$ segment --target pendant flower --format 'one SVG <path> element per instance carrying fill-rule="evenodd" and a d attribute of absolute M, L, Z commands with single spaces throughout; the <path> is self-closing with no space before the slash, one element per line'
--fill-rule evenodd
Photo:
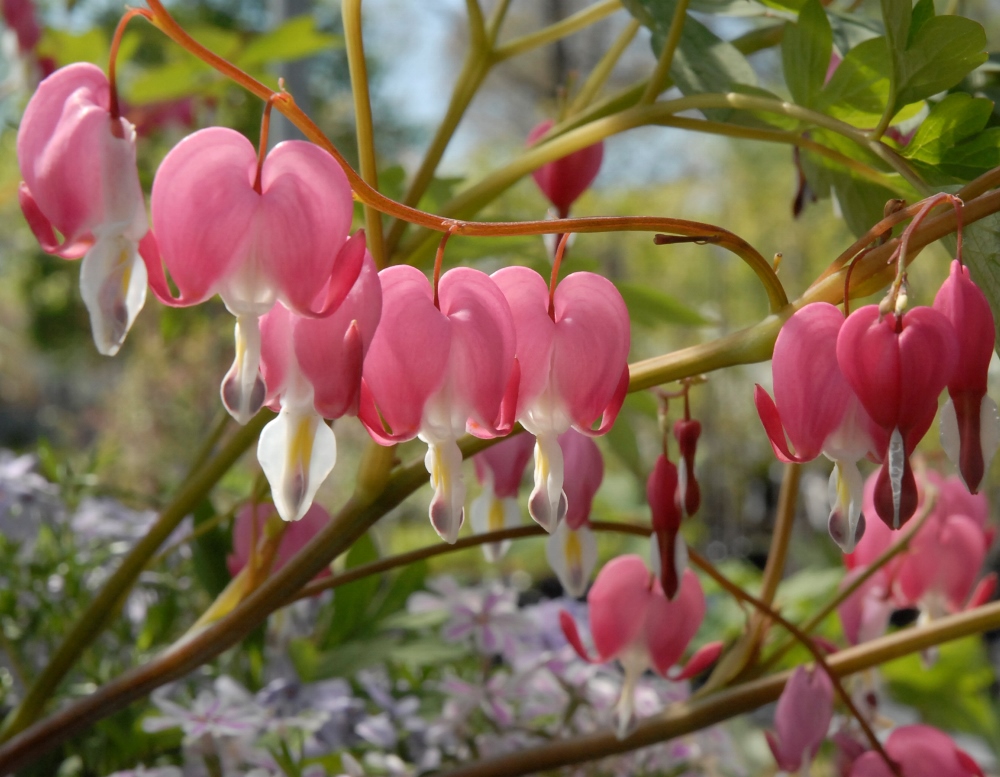
<path fill-rule="evenodd" d="M 846 319 L 837 339 L 837 360 L 847 381 L 881 433 L 876 437 L 878 458 L 883 462 L 875 487 L 874 506 L 879 517 L 893 529 L 899 529 L 916 511 L 918 495 L 909 457 L 930 426 L 937 411 L 937 398 L 952 376 L 957 360 L 957 344 L 955 331 L 946 317 L 933 308 L 916 307 L 899 316 L 890 313 L 881 318 L 878 306 L 870 304 L 855 311 Z"/>
<path fill-rule="evenodd" d="M 152 289 L 161 302 L 174 306 L 195 305 L 218 293 L 236 320 L 236 358 L 221 387 L 222 400 L 231 414 L 243 424 L 261 408 L 268 391 L 259 372 L 260 346 L 259 320 L 278 300 L 298 315 L 317 317 L 328 315 L 342 302 L 357 278 L 365 255 L 356 241 L 347 241 L 353 210 L 350 186 L 342 170 L 326 151 L 302 140 L 279 143 L 260 164 L 252 144 L 240 133 L 214 126 L 194 133 L 177 144 L 165 157 L 153 183 L 151 206 L 157 251 L 144 251 Z M 181 295 L 174 298 L 166 281 L 160 255 Z"/>
<path fill-rule="evenodd" d="M 781 329 L 775 344 L 772 361 L 775 400 L 759 385 L 755 387 L 754 402 L 776 457 L 783 462 L 807 462 L 822 453 L 836 463 L 830 481 L 831 512 L 829 523 L 831 536 L 845 552 L 850 552 L 864 527 L 861 509 L 863 481 L 856 462 L 876 449 L 876 438 L 880 432 L 863 408 L 837 360 L 838 337 L 844 325 L 844 317 L 840 310 L 827 303 L 811 303 L 793 314 Z M 796 450 L 792 454 L 785 435 Z"/>
<path fill-rule="evenodd" d="M 592 439 L 570 428 L 557 439 L 562 453 L 565 473 L 564 490 L 568 507 L 564 518 L 551 534 L 546 543 L 546 555 L 550 565 L 568 595 L 574 597 L 583 596 L 598 559 L 596 541 L 588 523 L 593 499 L 603 480 L 604 466 L 600 450 Z"/>
<path fill-rule="evenodd" d="M 994 350 L 995 336 L 994 320 L 986 297 L 971 279 L 968 271 L 957 260 L 952 262 L 950 274 L 936 295 L 933 307 L 949 320 L 957 334 L 958 357 L 956 367 L 948 385 L 949 399 L 941 410 L 941 443 L 950 460 L 957 466 L 964 482 L 971 493 L 976 493 L 1000 443 L 1000 417 L 996 403 L 986 395 L 988 367 Z"/>
<path fill-rule="evenodd" d="M 808 670 L 803 666 L 798 666 L 786 684 L 779 698 L 775 714 L 776 733 L 765 732 L 766 739 L 778 766 L 781 770 L 790 774 L 808 774 L 808 766 L 813 760 L 827 734 L 833 715 L 834 688 L 828 675 L 817 667 Z"/>
<path fill-rule="evenodd" d="M 311 506 L 317 490 L 335 465 L 337 451 L 334 433 L 323 420 L 358 414 L 363 362 L 378 325 L 382 307 L 381 288 L 373 260 L 364 248 L 364 235 L 359 231 L 341 252 L 358 251 L 364 255 L 364 262 L 356 281 L 344 301 L 326 318 L 311 318 L 297 315 L 279 302 L 260 319 L 261 341 L 260 371 L 267 390 L 264 403 L 279 414 L 262 429 L 258 444 L 258 459 L 271 486 L 272 496 L 281 517 L 287 521 L 298 521 Z"/>
<path fill-rule="evenodd" d="M 560 218 L 566 218 L 572 205 L 591 184 L 598 174 L 603 160 L 603 142 L 599 142 L 541 166 L 532 173 L 534 179 L 539 188 L 556 209 Z M 529 146 L 543 136 L 555 123 L 551 120 L 546 120 L 535 127 L 528 135 Z"/>
<path fill-rule="evenodd" d="M 678 486 L 678 468 L 662 453 L 657 459 L 654 468 L 647 480 L 647 499 L 651 510 L 653 531 L 651 549 L 651 565 L 668 599 L 674 599 L 680 586 L 682 576 L 687 566 L 687 547 L 679 532 L 683 515 L 676 497 Z"/>
<path fill-rule="evenodd" d="M 627 357 L 630 345 L 630 328 L 627 307 L 611 281 L 592 273 L 573 273 L 557 285 L 550 310 L 548 285 L 536 271 L 523 267 L 506 267 L 492 276 L 509 303 L 517 335 L 517 355 L 520 371 L 516 418 L 536 438 L 535 459 L 535 486 L 529 498 L 529 514 L 550 533 L 566 515 L 567 505 L 563 490 L 564 464 L 557 438 L 571 427 L 591 436 L 605 433 L 614 422 L 628 387 Z M 600 427 L 594 431 L 593 427 L 600 420 Z"/>
<path fill-rule="evenodd" d="M 477 477 L 484 491 L 471 503 L 470 520 L 473 531 L 478 534 L 513 528 L 520 525 L 521 513 L 517 498 L 524 470 L 532 455 L 535 443 L 533 435 L 523 433 L 512 436 L 474 456 L 473 460 Z M 505 554 L 510 546 L 510 540 L 483 545 L 483 551 L 488 561 L 495 562 Z"/>
<path fill-rule="evenodd" d="M 436 305 L 430 282 L 417 268 L 396 265 L 380 272 L 383 300 L 382 318 L 364 365 L 364 379 L 359 417 L 373 438 L 383 446 L 418 437 L 429 445 L 425 461 L 435 493 L 430 506 L 431 523 L 445 542 L 454 543 L 464 519 L 465 487 L 461 472 L 462 456 L 456 440 L 467 431 L 482 438 L 502 436 L 512 428 L 518 381 L 515 356 L 515 334 L 508 303 L 491 277 L 470 268 L 454 268 L 440 278 Z"/>
<path fill-rule="evenodd" d="M 560 611 L 560 624 L 568 641 L 583 659 L 592 663 L 605 663 L 617 658 L 625 671 L 623 690 L 617 708 L 618 734 L 621 739 L 632 729 L 634 721 L 634 691 L 638 680 L 647 669 L 652 669 L 662 676 L 682 680 L 706 667 L 700 651 L 694 655 L 685 669 L 668 675 L 668 671 L 679 661 L 705 616 L 705 600 L 698 578 L 689 570 L 684 573 L 678 596 L 672 601 L 667 599 L 657 579 L 652 576 L 642 559 L 635 554 L 616 557 L 603 567 L 588 594 L 590 628 L 598 656 L 591 658 L 583 644 L 575 620 L 567 611 Z M 718 656 L 718 647 L 713 645 L 708 652 Z"/>
<path fill-rule="evenodd" d="M 117 353 L 146 298 L 146 271 L 139 257 L 139 243 L 149 231 L 142 190 L 138 179 L 134 126 L 123 118 L 110 115 L 110 86 L 104 72 L 92 64 L 78 63 L 62 68 L 43 80 L 27 105 L 17 136 L 17 159 L 24 179 L 19 188 L 19 203 L 26 219 L 44 251 L 68 259 L 81 258 L 81 294 L 90 316 L 93 337 L 98 351 L 106 356 Z"/>
<path fill-rule="evenodd" d="M 983 770 L 966 752 L 957 747 L 947 735 L 935 728 L 925 725 L 911 725 L 898 728 L 891 733 L 885 743 L 885 750 L 889 757 L 898 764 L 902 777 L 983 777 Z M 881 756 L 872 750 L 858 757 L 851 766 L 848 777 L 891 777 L 892 772 Z"/>

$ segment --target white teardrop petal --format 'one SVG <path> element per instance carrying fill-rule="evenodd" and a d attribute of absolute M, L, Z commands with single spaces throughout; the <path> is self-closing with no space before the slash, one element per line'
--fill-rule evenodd
<path fill-rule="evenodd" d="M 261 408 L 266 396 L 266 387 L 259 370 L 260 362 L 261 340 L 258 316 L 253 315 L 242 315 L 237 317 L 235 328 L 235 356 L 233 364 L 222 381 L 220 392 L 223 403 L 233 418 L 241 424 L 246 424 Z"/>
<path fill-rule="evenodd" d="M 287 521 L 298 521 L 311 506 L 319 487 L 333 469 L 337 454 L 336 442 L 333 431 L 314 410 L 288 410 L 283 408 L 276 418 L 266 425 L 261 433 L 258 444 L 258 460 L 270 485 L 275 506 L 280 516 Z"/>
<path fill-rule="evenodd" d="M 456 542 L 464 517 L 465 486 L 462 471 L 462 453 L 454 439 L 428 443 L 428 451 L 425 457 L 425 465 L 430 475 L 430 481 L 435 493 L 430 504 L 429 514 L 432 525 L 442 539 L 450 544 Z"/>
<path fill-rule="evenodd" d="M 568 507 L 565 493 L 563 491 L 564 467 L 563 454 L 556 435 L 549 433 L 536 435 L 535 456 L 534 487 L 529 497 L 529 514 L 542 528 L 551 533 L 564 517 Z"/>
<path fill-rule="evenodd" d="M 117 353 L 146 298 L 147 274 L 145 266 L 138 254 L 136 242 L 120 234 L 108 234 L 99 238 L 82 259 L 80 275 L 81 295 L 88 310 L 95 345 L 100 353 L 111 356 Z"/>
<path fill-rule="evenodd" d="M 556 574 L 567 594 L 575 598 L 581 597 L 585 593 L 592 573 L 597 563 L 597 547 L 593 533 L 586 525 L 575 531 L 570 529 L 566 521 L 561 521 L 548 539 L 546 545 L 546 555 L 551 567 Z"/>
<path fill-rule="evenodd" d="M 961 443 L 956 411 L 950 395 L 940 409 L 940 444 L 950 462 L 958 469 L 960 458 L 960 447 Z"/>

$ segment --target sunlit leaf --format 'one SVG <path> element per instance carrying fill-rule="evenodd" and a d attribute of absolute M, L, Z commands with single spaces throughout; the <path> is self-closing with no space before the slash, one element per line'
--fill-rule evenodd
<path fill-rule="evenodd" d="M 830 64 L 832 48 L 832 28 L 823 7 L 818 0 L 809 0 L 802 6 L 797 23 L 786 23 L 782 46 L 782 59 L 786 83 L 795 101 L 810 108 L 817 103 Z"/>

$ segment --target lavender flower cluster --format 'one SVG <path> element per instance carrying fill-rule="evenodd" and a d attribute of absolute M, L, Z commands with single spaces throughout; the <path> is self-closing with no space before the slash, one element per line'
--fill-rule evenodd
<path fill-rule="evenodd" d="M 444 769 L 453 764 L 513 752 L 557 738 L 574 737 L 611 730 L 624 676 L 618 667 L 587 665 L 568 645 L 558 625 L 559 609 L 568 609 L 580 623 L 586 623 L 587 604 L 562 598 L 519 606 L 517 590 L 499 582 L 465 587 L 448 576 L 430 580 L 427 590 L 411 595 L 407 606 L 411 629 L 422 633 L 429 630 L 444 643 L 468 649 L 468 660 L 430 671 L 418 679 L 390 663 L 358 671 L 352 678 L 306 683 L 287 677 L 276 677 L 255 695 L 226 675 L 197 690 L 172 686 L 153 694 L 156 711 L 142 722 L 147 733 L 179 728 L 183 733 L 183 766 L 118 772 L 112 777 L 212 777 L 234 775 L 266 777 L 295 774 L 305 777 L 380 775 L 407 777 Z M 706 774 L 744 775 L 746 770 L 724 727 L 715 727 L 684 738 L 565 770 L 566 775 Z M 688 683 L 673 683 L 650 674 L 640 680 L 635 702 L 640 717 L 653 715 L 689 695 Z"/>

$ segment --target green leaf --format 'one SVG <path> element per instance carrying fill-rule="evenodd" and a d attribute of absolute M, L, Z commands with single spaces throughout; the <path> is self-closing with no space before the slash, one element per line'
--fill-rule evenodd
<path fill-rule="evenodd" d="M 423 589 L 429 567 L 426 561 L 419 561 L 405 567 L 395 578 L 379 605 L 372 619 L 378 621 L 397 613 L 404 612 L 407 601 L 412 593 Z"/>
<path fill-rule="evenodd" d="M 947 150 L 982 130 L 986 125 L 994 108 L 992 102 L 984 98 L 974 98 L 964 93 L 952 94 L 933 106 L 928 116 L 921 124 L 913 138 L 902 150 L 903 156 L 933 164 L 939 163 Z"/>
<path fill-rule="evenodd" d="M 876 37 L 863 42 L 849 50 L 822 91 L 817 108 L 857 127 L 873 127 L 884 112 L 889 96 L 889 81 L 890 57 L 885 37 Z"/>
<path fill-rule="evenodd" d="M 192 545 L 192 555 L 196 578 L 213 598 L 218 596 L 230 582 L 230 576 L 227 568 L 226 559 L 231 547 L 230 539 L 225 531 L 216 526 L 196 538 Z M 195 528 L 216 517 L 216 512 L 210 501 L 205 499 L 195 509 L 192 515 Z"/>
<path fill-rule="evenodd" d="M 631 320 L 635 323 L 645 326 L 653 327 L 663 324 L 676 324 L 688 326 L 707 326 L 710 322 L 698 313 L 672 297 L 649 286 L 630 282 L 616 282 L 616 286 L 621 294 L 628 308 Z"/>
<path fill-rule="evenodd" d="M 912 44 L 907 48 L 900 64 L 896 100 L 895 104 L 897 108 L 926 98 L 956 85 L 969 73 L 987 60 L 988 56 L 984 50 L 987 43 L 985 31 L 981 25 L 974 21 L 960 16 L 949 15 L 935 17 L 923 22 L 913 37 Z"/>
<path fill-rule="evenodd" d="M 980 637 L 976 636 L 940 645 L 937 662 L 928 670 L 920 655 L 913 654 L 882 665 L 881 672 L 888 681 L 891 694 L 899 701 L 917 709 L 926 723 L 953 731 L 961 731 L 981 736 L 995 747 L 1000 741 L 1000 717 L 991 698 L 990 690 L 995 678 Z"/>
<path fill-rule="evenodd" d="M 1000 127 L 991 127 L 972 139 L 946 151 L 940 163 L 941 170 L 955 176 L 963 181 L 968 181 L 986 171 L 1000 165 Z"/>
<path fill-rule="evenodd" d="M 335 646 L 357 635 L 364 625 L 370 626 L 374 625 L 368 615 L 370 607 L 380 585 L 380 576 L 372 575 L 339 587 L 334 592 L 333 620 L 322 641 L 322 647 L 327 648 Z M 370 534 L 365 534 L 350 547 L 345 562 L 345 569 L 351 569 L 378 560 L 378 553 Z"/>
<path fill-rule="evenodd" d="M 889 51 L 893 53 L 894 61 L 899 62 L 907 47 L 912 16 L 912 0 L 881 0 L 881 10 Z"/>
<path fill-rule="evenodd" d="M 207 86 L 214 86 L 218 80 L 209 66 L 198 60 L 186 58 L 145 70 L 141 74 L 127 82 L 123 91 L 128 101 L 135 105 L 176 99 L 202 93 Z"/>
<path fill-rule="evenodd" d="M 935 17 L 935 9 L 933 0 L 919 0 L 913 8 L 907 40 L 906 47 L 908 48 L 912 45 L 916 35 L 927 22 Z"/>
<path fill-rule="evenodd" d="M 273 62 L 293 61 L 313 56 L 321 52 L 344 46 L 342 36 L 325 33 L 317 29 L 315 18 L 310 14 L 303 14 L 289 19 L 271 31 L 253 38 L 234 60 L 234 64 L 244 69 L 249 69 Z"/>
<path fill-rule="evenodd" d="M 849 229 L 856 235 L 860 236 L 883 218 L 886 201 L 898 196 L 894 192 L 871 182 L 848 175 L 837 175 L 834 180 L 832 186 L 845 221 Z"/>
<path fill-rule="evenodd" d="M 830 64 L 832 48 L 832 28 L 823 7 L 818 0 L 809 0 L 802 6 L 797 23 L 786 23 L 782 46 L 782 59 L 786 83 L 795 101 L 801 105 L 811 107 L 815 105 L 823 88 L 825 77 Z"/>
<path fill-rule="evenodd" d="M 732 92 L 737 84 L 757 86 L 756 74 L 743 54 L 732 45 L 715 35 L 710 29 L 688 14 L 685 21 L 680 41 L 672 62 L 671 75 L 675 84 L 684 95 Z M 651 45 L 655 56 L 659 57 L 669 32 L 676 0 L 623 0 L 626 9 L 652 31 Z M 744 124 L 756 122 L 748 113 L 729 109 L 711 109 L 703 111 L 710 119 Z"/>
<path fill-rule="evenodd" d="M 76 34 L 47 27 L 37 47 L 38 56 L 52 58 L 59 67 L 75 62 L 86 62 L 97 64 L 102 69 L 106 67 L 109 53 L 109 42 L 101 28 L 94 28 L 80 34 Z"/>
<path fill-rule="evenodd" d="M 629 422 L 628 414 L 621 413 L 614 424 L 604 437 L 604 439 L 614 453 L 626 467 L 637 479 L 640 483 L 644 483 L 648 474 L 644 469 L 634 430 Z"/>
<path fill-rule="evenodd" d="M 1000 214 L 993 214 L 966 226 L 963 235 L 963 258 L 970 271 L 972 278 L 984 293 L 990 305 L 997 328 L 997 345 L 1000 346 Z"/>
<path fill-rule="evenodd" d="M 303 682 L 313 682 L 334 677 L 348 677 L 360 670 L 373 665 L 383 663 L 389 658 L 398 640 L 391 635 L 380 635 L 377 639 L 355 640 L 326 651 L 320 650 L 310 639 L 294 639 L 289 643 L 288 652 L 298 675 Z"/>
<path fill-rule="evenodd" d="M 399 645 L 393 648 L 388 655 L 389 660 L 403 665 L 412 671 L 420 670 L 424 668 L 454 663 L 469 655 L 469 650 L 466 645 L 455 643 L 444 643 L 439 638 L 428 637 Z"/>

